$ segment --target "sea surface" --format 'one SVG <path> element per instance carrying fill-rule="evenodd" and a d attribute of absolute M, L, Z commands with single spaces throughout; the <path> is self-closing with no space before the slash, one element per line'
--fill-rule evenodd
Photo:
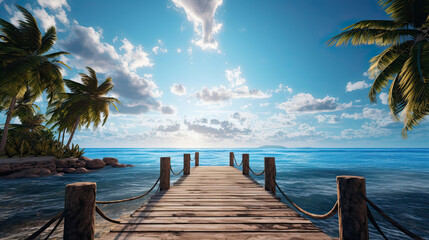
<path fill-rule="evenodd" d="M 183 153 L 189 153 L 200 152 L 200 166 L 224 165 L 229 165 L 229 152 L 234 152 L 239 163 L 244 152 L 250 154 L 250 167 L 256 172 L 263 171 L 263 157 L 276 157 L 277 181 L 281 188 L 299 205 L 308 211 L 320 214 L 329 211 L 337 199 L 336 176 L 343 175 L 352 175 L 366 177 L 367 197 L 377 204 L 382 210 L 404 226 L 424 238 L 429 240 L 429 149 L 326 149 L 309 148 L 295 149 L 265 149 L 261 148 L 241 149 L 158 149 L 136 148 L 100 149 L 85 149 L 85 156 L 92 158 L 113 157 L 118 158 L 120 163 L 132 164 L 136 167 L 117 169 L 109 167 L 86 174 L 70 174 L 60 177 L 54 176 L 41 178 L 21 179 L 0 179 L 0 239 L 21 239 L 42 225 L 63 209 L 65 184 L 90 180 L 97 183 L 97 200 L 116 200 L 140 195 L 150 188 L 159 176 L 159 158 L 170 156 L 173 170 L 177 172 L 183 168 Z M 115 218 L 130 214 L 148 199 L 145 198 L 129 202 L 103 206 L 102 210 L 110 217 Z M 338 219 L 337 215 L 327 220 L 312 220 L 314 224 L 333 237 L 338 237 Z M 373 210 L 372 211 L 379 224 L 389 239 L 408 239 L 404 235 L 387 222 Z M 370 223 L 370 239 L 381 239 Z M 263 186 L 263 176 L 257 177 L 251 174 Z M 171 183 L 175 182 L 180 177 L 171 175 Z M 105 221 L 97 217 L 96 223 Z"/>

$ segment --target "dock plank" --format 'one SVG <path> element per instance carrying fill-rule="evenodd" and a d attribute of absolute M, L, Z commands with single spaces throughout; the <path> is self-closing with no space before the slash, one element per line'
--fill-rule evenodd
<path fill-rule="evenodd" d="M 137 209 L 131 216 L 120 224 L 114 226 L 108 234 L 101 238 L 106 239 L 145 239 L 149 240 L 156 239 L 231 239 L 236 240 L 249 239 L 253 240 L 270 239 L 307 239 L 311 240 L 316 239 L 326 240 L 331 238 L 313 225 L 311 221 L 302 217 L 296 212 L 267 191 L 252 179 L 244 175 L 238 170 L 232 167 L 213 166 L 207 167 L 198 167 L 191 169 L 191 175 L 183 176 L 171 186 L 169 190 L 160 192 L 153 195 L 146 204 Z"/>

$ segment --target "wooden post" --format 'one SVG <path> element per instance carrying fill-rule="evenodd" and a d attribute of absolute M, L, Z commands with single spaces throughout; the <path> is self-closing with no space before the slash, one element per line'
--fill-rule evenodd
<path fill-rule="evenodd" d="M 170 167 L 171 169 L 170 161 L 170 157 L 161 157 L 160 162 L 160 190 L 168 190 L 170 187 Z"/>
<path fill-rule="evenodd" d="M 199 166 L 199 152 L 195 152 L 195 167 Z"/>
<path fill-rule="evenodd" d="M 275 158 L 273 157 L 266 157 L 264 158 L 265 174 L 264 172 L 265 178 L 265 190 L 270 191 L 274 196 L 276 193 L 276 187 L 275 185 L 276 173 Z"/>
<path fill-rule="evenodd" d="M 190 175 L 190 154 L 184 154 L 184 163 L 183 167 L 184 165 L 183 175 Z"/>
<path fill-rule="evenodd" d="M 232 166 L 233 168 L 234 164 L 234 153 L 232 152 L 230 152 L 230 166 Z"/>
<path fill-rule="evenodd" d="M 94 239 L 95 219 L 95 211 L 96 189 L 96 182 L 76 182 L 78 183 L 67 184 L 65 191 L 64 226 L 63 239 L 66 240 L 87 239 L 91 240 Z"/>
<path fill-rule="evenodd" d="M 366 196 L 365 178 L 356 176 L 337 176 L 337 186 L 338 202 L 339 206 L 338 210 L 339 226 L 339 236 L 340 240 L 369 240 L 368 228 L 367 207 L 365 199 L 360 196 L 362 194 Z"/>
<path fill-rule="evenodd" d="M 242 174 L 245 175 L 249 175 L 249 154 L 242 154 Z"/>

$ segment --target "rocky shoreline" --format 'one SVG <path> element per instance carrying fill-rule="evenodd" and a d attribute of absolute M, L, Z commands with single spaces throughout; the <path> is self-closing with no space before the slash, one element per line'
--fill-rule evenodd
<path fill-rule="evenodd" d="M 83 156 L 78 158 L 64 158 L 58 159 L 52 156 L 53 157 L 38 157 L 18 158 L 4 159 L 0 159 L 0 177 L 9 179 L 18 178 L 29 178 L 49 176 L 55 175 L 56 176 L 61 176 L 65 174 L 77 174 L 86 173 L 103 168 L 106 166 L 110 166 L 116 168 L 133 167 L 133 165 L 127 164 L 122 164 L 118 162 L 118 159 L 111 157 L 105 157 L 102 159 L 92 159 Z"/>

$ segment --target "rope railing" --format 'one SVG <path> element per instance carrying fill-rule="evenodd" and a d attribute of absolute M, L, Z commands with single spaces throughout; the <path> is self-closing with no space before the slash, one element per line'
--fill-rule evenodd
<path fill-rule="evenodd" d="M 195 155 L 194 158 L 189 161 L 194 162 L 196 158 L 195 159 Z"/>
<path fill-rule="evenodd" d="M 158 178 L 154 185 L 146 192 L 143 194 L 139 196 L 131 198 L 118 200 L 108 201 L 96 201 L 97 204 L 107 204 L 118 203 L 125 202 L 138 199 L 143 197 L 150 193 L 153 190 L 160 180 L 160 178 Z"/>
<path fill-rule="evenodd" d="M 171 167 L 170 165 L 170 170 L 173 174 L 174 175 L 179 175 L 184 171 L 184 167 L 180 172 L 176 173 L 175 173 Z"/>
<path fill-rule="evenodd" d="M 242 161 L 240 162 L 242 163 L 238 164 L 236 159 L 234 154 L 233 158 L 235 163 L 239 168 L 243 163 L 243 161 Z"/>
<path fill-rule="evenodd" d="M 265 173 L 265 169 L 260 173 L 259 174 L 254 172 L 250 167 L 249 165 L 249 169 L 254 175 L 259 176 L 264 174 Z"/>
<path fill-rule="evenodd" d="M 369 205 L 373 208 L 385 219 L 399 230 L 411 238 L 415 240 L 424 240 L 424 239 L 417 235 L 413 233 L 407 229 L 391 218 L 386 214 L 374 203 L 365 196 L 366 195 L 361 194 L 360 196 L 366 200 Z"/>
<path fill-rule="evenodd" d="M 383 232 L 376 221 L 371 212 L 368 206 L 367 207 L 367 214 L 370 221 L 376 229 L 381 236 L 386 240 L 388 240 L 388 239 Z"/>
<path fill-rule="evenodd" d="M 108 221 L 113 223 L 120 224 L 121 222 L 121 221 L 110 218 L 96 205 L 95 208 L 96 206 L 96 212 L 104 219 Z"/>
<path fill-rule="evenodd" d="M 42 233 L 57 220 L 59 221 L 58 222 L 45 239 L 48 239 L 50 235 L 54 232 L 64 217 L 64 211 L 61 211 L 61 212 L 57 214 L 44 225 L 35 232 L 30 236 L 27 238 L 25 239 L 27 240 L 31 240 L 35 239 Z M 58 220 L 59 218 L 61 220 Z"/>
<path fill-rule="evenodd" d="M 321 220 L 327 219 L 334 215 L 338 212 L 338 201 L 334 204 L 333 208 L 328 212 L 324 214 L 320 215 L 311 213 L 306 211 L 293 202 L 282 190 L 278 185 L 276 181 L 274 179 L 275 184 L 278 189 L 288 202 L 290 202 L 297 210 L 306 215 L 309 217 L 316 219 Z"/>

